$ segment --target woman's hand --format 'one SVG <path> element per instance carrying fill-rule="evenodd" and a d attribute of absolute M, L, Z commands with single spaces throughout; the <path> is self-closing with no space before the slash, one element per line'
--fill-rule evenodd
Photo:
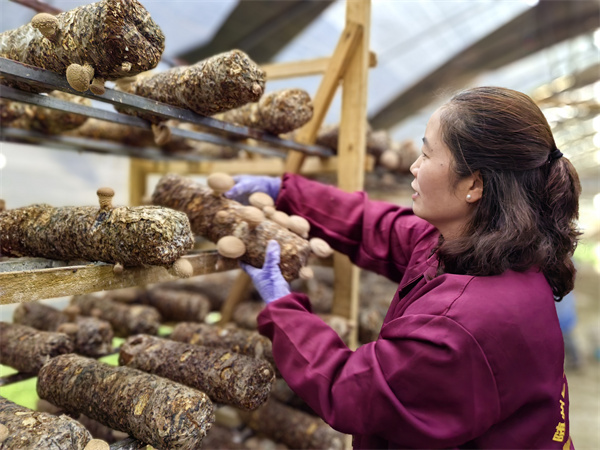
<path fill-rule="evenodd" d="M 279 267 L 280 259 L 280 247 L 278 242 L 274 240 L 270 240 L 266 248 L 265 259 L 262 269 L 259 269 L 244 263 L 240 262 L 241 267 L 251 278 L 256 289 L 262 298 L 267 304 L 284 296 L 290 293 L 289 285 L 283 276 Z"/>
<path fill-rule="evenodd" d="M 275 201 L 280 191 L 281 182 L 281 178 L 277 177 L 245 175 L 239 175 L 233 177 L 236 183 L 230 190 L 225 193 L 225 196 L 229 198 L 244 204 L 248 204 L 248 199 L 251 194 L 258 192 L 263 192 L 269 195 Z"/>

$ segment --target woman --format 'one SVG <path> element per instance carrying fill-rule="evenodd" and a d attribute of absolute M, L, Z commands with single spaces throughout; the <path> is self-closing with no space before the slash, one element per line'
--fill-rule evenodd
<path fill-rule="evenodd" d="M 575 271 L 571 259 L 578 234 L 575 228 L 580 187 L 574 168 L 556 147 L 551 131 L 541 111 L 525 94 L 502 88 L 482 87 L 461 92 L 434 113 L 427 125 L 421 154 L 412 166 L 413 210 L 368 199 L 364 192 L 349 193 L 286 173 L 282 179 L 242 176 L 228 195 L 234 199 L 262 189 L 277 199 L 277 209 L 306 217 L 311 225 L 311 235 L 326 239 L 334 249 L 349 256 L 354 263 L 400 283 L 377 340 L 352 351 L 312 312 L 309 300 L 304 294 L 290 292 L 278 269 L 279 247 L 274 241 L 269 244 L 263 269 L 244 266 L 267 305 L 259 317 L 259 332 L 272 339 L 275 362 L 289 386 L 335 429 L 353 435 L 355 448 L 573 448 L 569 435 L 567 382 L 563 372 L 563 343 L 554 304 L 573 289 Z"/>

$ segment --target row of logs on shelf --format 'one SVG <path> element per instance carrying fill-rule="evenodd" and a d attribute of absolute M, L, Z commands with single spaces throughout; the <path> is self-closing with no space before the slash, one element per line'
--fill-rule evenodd
<path fill-rule="evenodd" d="M 266 76 L 261 67 L 242 51 L 234 50 L 215 55 L 189 66 L 179 66 L 157 73 L 152 71 L 158 64 L 164 49 L 164 34 L 145 9 L 137 0 L 103 0 L 96 3 L 81 6 L 55 16 L 45 13 L 38 14 L 29 23 L 18 28 L 0 33 L 0 56 L 65 75 L 69 84 L 75 91 L 84 92 L 90 90 L 97 95 L 105 94 L 104 82 L 115 81 L 117 89 L 225 121 L 293 139 L 293 131 L 307 123 L 313 117 L 313 105 L 309 94 L 301 89 L 285 89 L 265 94 Z M 152 122 L 151 131 L 85 117 L 77 114 L 22 104 L 0 99 L 0 113 L 2 124 L 49 134 L 65 134 L 69 136 L 111 140 L 137 147 L 158 146 L 169 152 L 191 152 L 222 158 L 239 156 L 239 152 L 231 148 L 170 135 L 171 128 L 177 127 L 205 132 L 201 127 L 162 118 L 152 114 L 121 106 L 115 108 L 120 112 L 141 117 Z M 367 151 L 376 157 L 376 163 L 392 171 L 406 173 L 415 155 L 410 145 L 394 143 L 385 130 L 367 131 Z M 337 127 L 329 126 L 322 129 L 316 142 L 337 151 Z M 60 100 L 90 106 L 92 101 L 75 95 L 55 91 L 48 94 Z M 33 92 L 45 92 L 44 88 L 4 79 L 0 82 Z"/>
<path fill-rule="evenodd" d="M 273 201 L 268 195 L 261 193 L 252 194 L 251 205 L 246 206 L 223 196 L 235 183 L 232 177 L 221 172 L 209 175 L 208 186 L 175 174 L 163 176 L 156 187 L 152 199 L 157 206 L 117 207 L 112 205 L 113 190 L 109 188 L 98 189 L 99 207 L 54 207 L 42 204 L 0 211 L 0 255 L 19 257 L 28 256 L 64 260 L 100 261 L 114 264 L 114 272 L 121 275 L 126 268 L 152 265 L 165 266 L 174 276 L 187 277 L 193 275 L 192 264 L 183 257 L 193 246 L 195 234 L 216 243 L 221 258 L 237 259 L 256 267 L 262 267 L 266 247 L 269 240 L 276 240 L 281 246 L 281 268 L 283 276 L 289 281 L 299 277 L 310 278 L 311 270 L 307 265 L 310 254 L 322 257 L 329 257 L 333 251 L 323 240 L 316 238 L 307 239 L 310 228 L 308 221 L 298 216 L 290 216 L 275 209 Z"/>
<path fill-rule="evenodd" d="M 248 292 L 248 299 L 237 306 L 234 316 L 241 321 L 222 326 L 205 323 L 209 312 L 217 310 L 224 303 L 226 292 L 223 288 L 232 282 L 236 273 L 227 272 L 140 288 L 111 291 L 98 295 L 75 296 L 64 310 L 60 311 L 38 302 L 22 304 L 15 310 L 12 324 L 0 323 L 0 361 L 21 371 L 37 374 L 37 394 L 52 405 L 54 416 L 43 413 L 49 405 L 35 412 L 0 398 L 0 422 L 8 431 L 2 448 L 34 448 L 47 442 L 56 442 L 60 449 L 83 448 L 93 436 L 109 443 L 131 435 L 131 445 L 149 444 L 157 448 L 264 448 L 266 438 L 279 443 L 279 448 L 342 448 L 343 437 L 319 419 L 289 388 L 277 374 L 272 355 L 270 341 L 256 332 L 256 316 L 264 304 L 252 299 L 256 292 Z M 332 290 L 330 268 L 320 267 L 314 279 L 293 281 L 292 288 L 309 293 L 320 315 L 346 339 L 351 325 L 345 319 L 330 315 Z M 119 367 L 92 359 L 112 351 L 110 340 L 113 334 L 127 338 L 119 350 Z M 169 322 L 173 331 L 166 337 L 157 337 L 159 322 Z M 371 298 L 373 293 L 368 291 L 362 297 Z"/>

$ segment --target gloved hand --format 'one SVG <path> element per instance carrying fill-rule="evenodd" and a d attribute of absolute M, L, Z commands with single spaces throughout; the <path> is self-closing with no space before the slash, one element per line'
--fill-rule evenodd
<path fill-rule="evenodd" d="M 281 183 L 281 178 L 277 177 L 245 175 L 239 175 L 233 177 L 236 183 L 231 189 L 224 194 L 228 198 L 232 199 L 243 204 L 248 204 L 248 199 L 250 195 L 256 192 L 263 192 L 269 195 L 275 200 L 279 194 Z"/>
<path fill-rule="evenodd" d="M 284 296 L 290 293 L 290 289 L 289 285 L 283 276 L 279 267 L 280 259 L 280 247 L 278 242 L 272 239 L 268 243 L 265 255 L 265 261 L 261 270 L 250 265 L 240 262 L 241 267 L 252 279 L 254 285 L 261 297 L 267 304 Z"/>

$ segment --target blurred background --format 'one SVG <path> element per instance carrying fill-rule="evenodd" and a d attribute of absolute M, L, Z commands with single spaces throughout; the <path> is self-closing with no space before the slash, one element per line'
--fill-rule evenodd
<path fill-rule="evenodd" d="M 552 127 L 559 148 L 576 166 L 583 188 L 580 204 L 580 227 L 584 234 L 575 255 L 579 274 L 572 299 L 575 310 L 563 312 L 577 318 L 566 332 L 572 345 L 568 365 L 571 396 L 572 434 L 576 448 L 600 448 L 600 227 L 600 2 L 587 0 L 551 1 L 491 1 L 395 1 L 373 0 L 369 46 L 378 62 L 369 72 L 368 121 L 373 130 L 387 130 L 394 141 L 418 145 L 430 114 L 457 90 L 478 85 L 498 85 L 521 91 L 535 99 Z M 345 1 L 276 0 L 272 1 L 167 1 L 141 0 L 166 35 L 166 48 L 158 70 L 165 70 L 174 65 L 189 64 L 234 47 L 246 51 L 258 64 L 307 60 L 331 55 L 345 25 Z M 127 157 L 59 149 L 49 144 L 33 145 L 9 142 L 0 140 L 0 196 L 10 208 L 45 202 L 56 206 L 95 204 L 95 189 L 105 185 L 114 187 L 116 204 L 127 204 L 129 196 L 129 161 Z M 25 4 L 67 10 L 89 2 L 79 0 L 38 2 L 34 0 L 18 2 L 0 0 L 0 31 L 14 29 L 30 21 L 35 12 Z M 320 75 L 268 82 L 266 92 L 288 87 L 302 88 L 314 96 L 321 80 Z M 397 188 L 383 192 L 373 187 L 373 195 L 409 204 L 410 198 L 405 191 L 411 176 L 393 178 Z M 340 97 L 336 97 L 325 122 L 334 125 L 340 121 Z"/>

